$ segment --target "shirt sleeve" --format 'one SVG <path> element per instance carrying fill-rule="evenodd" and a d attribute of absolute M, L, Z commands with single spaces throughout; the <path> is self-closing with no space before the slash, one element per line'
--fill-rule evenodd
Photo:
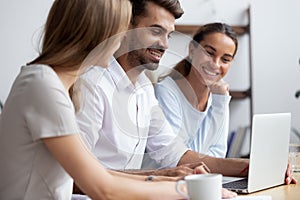
<path fill-rule="evenodd" d="M 100 137 L 99 131 L 101 130 L 103 123 L 103 115 L 104 109 L 103 102 L 101 96 L 102 92 L 101 88 L 97 86 L 97 81 L 94 82 L 87 79 L 82 78 L 77 81 L 80 98 L 80 106 L 79 110 L 76 114 L 77 122 L 79 126 L 80 130 L 80 134 L 88 147 L 91 151 L 95 148 L 96 144 Z"/>
<path fill-rule="evenodd" d="M 164 114 L 171 126 L 174 134 L 178 134 L 180 132 L 182 125 L 183 121 L 182 119 L 183 115 L 181 107 L 181 103 L 180 101 L 172 91 L 161 84 L 156 84 L 155 89 L 155 94 L 160 106 L 163 110 Z"/>
<path fill-rule="evenodd" d="M 154 98 L 156 102 L 156 106 L 153 107 L 151 114 L 151 121 L 150 125 L 149 136 L 147 144 L 147 152 L 150 152 L 149 156 L 157 162 L 162 168 L 167 167 L 175 167 L 185 152 L 188 150 L 182 139 L 175 134 L 172 128 L 166 118 L 162 110 L 159 106 L 157 100 Z"/>
<path fill-rule="evenodd" d="M 43 138 L 61 136 L 70 134 L 79 133 L 79 130 L 76 121 L 74 107 L 69 96 L 67 92 L 58 78 L 52 75 L 45 74 L 44 77 L 35 79 L 30 82 L 30 86 L 28 86 L 29 90 L 26 90 L 27 96 L 25 105 L 27 105 L 25 109 L 25 119 L 29 130 L 32 135 L 33 140 L 37 140 Z"/>
<path fill-rule="evenodd" d="M 207 136 L 211 136 L 210 143 L 209 141 L 210 146 L 206 147 L 203 148 L 208 150 L 207 154 L 216 157 L 225 157 L 227 150 L 227 143 L 229 127 L 229 104 L 231 97 L 229 96 L 222 95 L 212 94 L 212 101 L 211 106 L 208 111 L 207 116 L 205 120 L 203 120 L 202 131 L 208 131 Z"/>

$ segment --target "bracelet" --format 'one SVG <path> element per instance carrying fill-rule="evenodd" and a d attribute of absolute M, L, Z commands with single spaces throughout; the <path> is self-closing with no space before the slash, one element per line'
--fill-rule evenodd
<path fill-rule="evenodd" d="M 150 182 L 154 181 L 155 176 L 151 175 L 149 176 L 147 176 L 145 181 L 152 181 Z"/>

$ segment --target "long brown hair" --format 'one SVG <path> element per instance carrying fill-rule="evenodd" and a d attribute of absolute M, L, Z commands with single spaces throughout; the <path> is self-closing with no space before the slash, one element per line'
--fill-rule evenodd
<path fill-rule="evenodd" d="M 107 48 L 111 48 L 106 40 L 107 39 L 123 31 L 127 30 L 131 15 L 131 3 L 127 0 L 55 0 L 50 10 L 45 27 L 41 51 L 39 57 L 27 64 L 45 64 L 50 66 L 71 68 L 78 67 L 95 47 L 101 43 L 103 53 L 105 53 Z"/>
<path fill-rule="evenodd" d="M 236 47 L 233 56 L 235 56 L 238 47 L 238 43 L 237 36 L 232 27 L 224 23 L 211 23 L 203 26 L 199 28 L 195 34 L 194 33 L 193 40 L 189 43 L 192 45 L 196 46 L 203 40 L 205 36 L 214 33 L 222 33 L 231 38 L 235 44 Z M 173 69 L 171 73 L 166 76 L 170 76 L 174 79 L 182 78 L 182 76 L 185 77 L 189 75 L 192 65 L 191 67 L 191 62 L 188 57 L 179 62 Z M 162 79 L 164 78 L 160 78 L 160 80 Z"/>

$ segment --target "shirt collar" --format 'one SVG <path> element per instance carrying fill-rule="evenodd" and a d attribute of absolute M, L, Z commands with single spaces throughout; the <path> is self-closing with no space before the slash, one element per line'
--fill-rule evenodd
<path fill-rule="evenodd" d="M 124 89 L 128 87 L 132 88 L 133 89 L 134 87 L 132 83 L 128 77 L 126 73 L 119 63 L 118 62 L 114 57 L 112 57 L 109 65 L 107 69 L 107 70 L 110 74 L 112 78 L 115 83 L 116 87 L 119 89 Z"/>
<path fill-rule="evenodd" d="M 110 61 L 110 63 L 107 69 L 108 72 L 110 73 L 112 78 L 115 83 L 116 87 L 121 90 L 127 88 L 128 88 L 132 90 L 137 90 L 135 89 L 141 88 L 150 83 L 151 85 L 151 83 L 148 78 L 143 71 L 138 77 L 135 85 L 133 85 L 131 81 L 122 67 L 114 57 L 112 57 Z"/>

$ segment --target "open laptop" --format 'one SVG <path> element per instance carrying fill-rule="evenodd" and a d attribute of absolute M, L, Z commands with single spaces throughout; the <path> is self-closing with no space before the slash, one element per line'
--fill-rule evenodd
<path fill-rule="evenodd" d="M 229 181 L 227 176 L 226 184 L 223 181 L 223 187 L 239 193 L 250 193 L 276 186 L 284 184 L 286 170 L 288 161 L 289 143 L 291 123 L 291 113 L 276 113 L 274 114 L 256 114 L 253 116 L 251 141 L 250 158 L 249 171 L 248 178 L 238 179 L 238 181 L 235 177 L 234 181 Z"/>

